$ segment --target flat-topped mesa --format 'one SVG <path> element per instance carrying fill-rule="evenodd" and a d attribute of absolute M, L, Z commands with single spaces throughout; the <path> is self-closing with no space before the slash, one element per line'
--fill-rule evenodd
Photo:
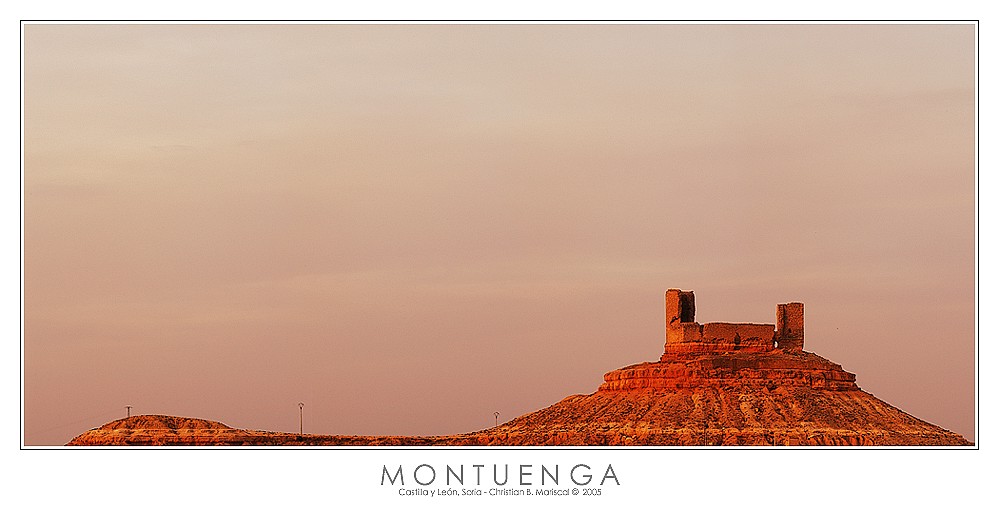
<path fill-rule="evenodd" d="M 777 305 L 776 324 L 734 323 L 715 322 L 700 324 L 695 321 L 695 299 L 693 291 L 682 291 L 678 289 L 668 289 L 665 295 L 666 342 L 661 361 L 674 360 L 680 356 L 730 352 L 766 352 L 774 350 L 782 350 L 788 352 L 801 352 L 804 344 L 804 303 L 796 302 Z"/>
<path fill-rule="evenodd" d="M 841 366 L 812 353 L 803 351 L 804 339 L 804 305 L 798 302 L 777 304 L 775 324 L 735 323 L 716 322 L 700 324 L 695 321 L 695 301 L 693 292 L 670 289 L 665 294 L 666 336 L 664 352 L 659 361 L 637 364 L 606 373 L 599 391 L 610 392 L 651 389 L 711 388 L 737 385 L 768 389 L 805 387 L 818 390 L 839 391 L 857 391 L 854 374 L 844 371 Z"/>

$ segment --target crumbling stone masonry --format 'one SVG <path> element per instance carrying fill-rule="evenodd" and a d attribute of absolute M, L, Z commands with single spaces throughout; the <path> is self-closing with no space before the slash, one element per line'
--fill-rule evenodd
<path fill-rule="evenodd" d="M 665 295 L 665 307 L 666 339 L 664 357 L 681 354 L 711 353 L 741 351 L 746 352 L 764 352 L 777 349 L 792 352 L 802 352 L 804 344 L 804 303 L 796 302 L 777 305 L 776 324 L 734 323 L 715 322 L 700 324 L 695 321 L 695 299 L 693 291 L 682 291 L 678 289 L 668 289 Z"/>
<path fill-rule="evenodd" d="M 799 302 L 791 302 L 793 303 L 778 304 L 776 312 L 776 340 L 777 348 L 798 351 L 802 351 L 804 346 L 804 304 Z"/>

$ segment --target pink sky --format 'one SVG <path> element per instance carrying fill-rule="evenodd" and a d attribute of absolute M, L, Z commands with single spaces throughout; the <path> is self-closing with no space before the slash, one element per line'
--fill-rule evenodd
<path fill-rule="evenodd" d="M 131 411 L 208 418 L 241 428 L 297 431 L 299 402 L 305 402 L 305 431 L 328 434 L 446 434 L 476 430 L 549 405 L 571 394 L 594 392 L 607 370 L 660 357 L 663 343 L 663 290 L 673 287 L 696 291 L 698 321 L 773 322 L 776 302 L 806 303 L 806 348 L 844 366 L 863 389 L 921 419 L 975 439 L 974 164 L 974 25 L 539 25 L 531 26 L 27 25 L 24 31 L 24 444 L 58 444 Z"/>

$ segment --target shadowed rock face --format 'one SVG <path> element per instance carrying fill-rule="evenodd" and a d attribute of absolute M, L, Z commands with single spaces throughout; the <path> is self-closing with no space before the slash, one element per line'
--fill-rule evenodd
<path fill-rule="evenodd" d="M 666 292 L 666 343 L 660 361 L 642 363 L 607 372 L 599 389 L 591 395 L 574 395 L 548 407 L 487 430 L 459 435 L 425 437 L 305 435 L 234 429 L 218 422 L 154 415 L 140 416 L 114 421 L 76 437 L 67 445 L 253 445 L 257 446 L 344 445 L 681 445 L 739 445 L 878 446 L 973 445 L 961 436 L 911 416 L 863 391 L 855 384 L 855 375 L 818 355 L 804 351 L 804 305 L 797 302 L 777 305 L 776 325 L 741 323 L 696 323 L 694 292 L 671 289 Z"/>

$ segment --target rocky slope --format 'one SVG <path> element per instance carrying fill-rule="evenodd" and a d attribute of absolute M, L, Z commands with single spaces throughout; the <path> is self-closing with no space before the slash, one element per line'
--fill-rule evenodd
<path fill-rule="evenodd" d="M 571 396 L 547 408 L 520 417 L 491 432 L 501 444 L 538 445 L 928 445 L 971 445 L 963 437 L 911 416 L 856 387 L 853 374 L 812 353 L 777 351 L 765 354 L 710 354 L 631 366 L 607 373 L 599 390 L 593 394 Z"/>

